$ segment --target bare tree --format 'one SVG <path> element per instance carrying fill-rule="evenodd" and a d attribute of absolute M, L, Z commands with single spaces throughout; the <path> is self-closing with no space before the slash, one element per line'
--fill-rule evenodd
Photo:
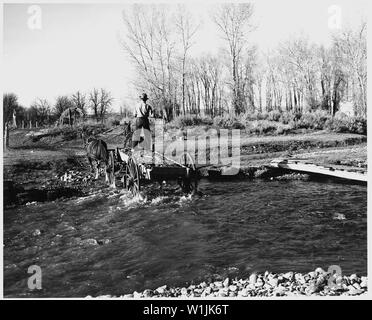
<path fill-rule="evenodd" d="M 344 30 L 341 34 L 334 36 L 334 44 L 336 52 L 336 56 L 343 64 L 345 72 L 349 74 L 356 85 L 357 90 L 355 89 L 353 93 L 354 97 L 355 109 L 356 107 L 355 113 L 365 116 L 367 109 L 367 99 L 366 95 L 367 83 L 367 46 L 366 35 L 367 31 L 365 22 L 363 22 L 358 29 L 359 30 L 354 31 L 350 29 Z"/>
<path fill-rule="evenodd" d="M 138 75 L 134 85 L 137 91 L 147 91 L 150 95 L 153 105 L 158 109 L 164 110 L 167 115 L 167 119 L 171 119 L 172 115 L 178 113 L 177 90 L 179 87 L 179 82 L 176 76 L 176 58 L 177 54 L 176 49 L 176 34 L 174 26 L 175 23 L 173 15 L 166 14 L 166 10 L 170 10 L 168 5 L 152 6 L 138 5 L 132 5 L 131 10 L 124 12 L 123 17 L 127 32 L 126 37 L 123 42 L 123 46 L 126 52 L 129 56 L 135 67 Z"/>
<path fill-rule="evenodd" d="M 214 21 L 221 31 L 225 40 L 228 44 L 229 52 L 231 60 L 231 69 L 233 84 L 232 83 L 233 95 L 233 106 L 236 113 L 238 114 L 243 111 L 240 87 L 240 79 L 238 71 L 242 56 L 243 50 L 246 44 L 246 39 L 248 32 L 252 31 L 252 26 L 250 23 L 253 12 L 253 5 L 249 3 L 241 3 L 237 4 L 223 4 L 218 8 L 213 17 Z"/>
<path fill-rule="evenodd" d="M 56 116 L 59 118 L 60 116 L 63 112 L 64 111 L 69 108 L 72 108 L 74 105 L 72 101 L 69 96 L 65 95 L 63 95 L 58 97 L 57 96 L 56 102 L 54 107 Z"/>
<path fill-rule="evenodd" d="M 17 108 L 18 104 L 18 96 L 13 93 L 4 93 L 3 96 L 3 124 L 12 120 L 12 116 L 15 109 Z"/>
<path fill-rule="evenodd" d="M 12 121 L 12 117 L 14 113 L 18 106 L 18 97 L 13 93 L 7 93 L 3 94 L 3 134 L 4 150 L 6 150 L 9 145 L 9 130 L 10 122 Z"/>
<path fill-rule="evenodd" d="M 113 97 L 112 97 L 110 92 L 102 88 L 99 90 L 95 88 L 94 88 L 92 92 L 89 95 L 90 108 L 92 109 L 97 122 L 101 121 L 102 122 L 103 122 L 105 117 L 108 112 L 111 105 L 113 101 Z"/>
<path fill-rule="evenodd" d="M 100 105 L 99 90 L 95 88 L 94 88 L 92 92 L 89 93 L 89 96 L 90 108 L 93 110 L 95 118 L 98 123 L 99 119 L 99 103 Z"/>
<path fill-rule="evenodd" d="M 109 111 L 109 109 L 111 106 L 113 101 L 113 97 L 112 97 L 110 92 L 106 91 L 106 90 L 101 88 L 100 92 L 99 105 L 99 115 L 102 123 L 104 121 L 105 117 Z"/>
<path fill-rule="evenodd" d="M 293 86 L 295 91 L 295 105 L 298 105 L 299 110 L 303 112 L 304 102 L 305 102 L 308 109 L 319 108 L 319 94 L 317 86 L 319 74 L 318 71 L 319 62 L 317 53 L 318 49 L 315 44 L 310 44 L 306 37 L 298 37 L 279 45 L 279 50 L 282 60 L 281 60 L 286 66 L 285 72 L 293 78 Z M 302 101 L 301 97 L 303 94 L 306 98 L 306 101 Z"/>
<path fill-rule="evenodd" d="M 38 98 L 31 104 L 31 108 L 34 111 L 30 112 L 34 115 L 34 118 L 35 124 L 41 125 L 45 125 L 50 124 L 51 114 L 51 106 L 49 102 L 45 99 Z"/>
<path fill-rule="evenodd" d="M 344 99 L 351 99 L 355 106 L 355 114 L 366 116 L 366 90 L 367 86 L 366 57 L 366 27 L 363 23 L 358 30 L 345 30 L 335 35 L 331 46 L 323 47 L 310 42 L 306 36 L 301 35 L 281 43 L 267 55 L 261 54 L 256 47 L 249 42 L 249 34 L 252 30 L 253 5 L 249 3 L 243 4 L 219 4 L 211 17 L 224 40 L 226 49 L 219 51 L 217 55 L 208 55 L 198 58 L 191 55 L 193 43 L 198 26 L 193 16 L 181 5 L 174 7 L 167 5 L 134 5 L 124 13 L 124 21 L 127 32 L 123 45 L 137 71 L 137 77 L 133 83 L 136 91 L 149 93 L 152 105 L 166 113 L 167 119 L 171 120 L 173 116 L 189 114 L 200 115 L 204 112 L 209 116 L 213 117 L 227 113 L 231 116 L 238 115 L 245 112 L 249 113 L 274 111 L 273 115 L 285 111 L 295 113 L 295 120 L 304 112 L 326 110 L 333 115 L 337 112 Z"/>
<path fill-rule="evenodd" d="M 85 115 L 86 113 L 86 95 L 82 93 L 79 91 L 76 92 L 76 93 L 72 95 L 71 99 L 75 106 L 76 107 L 80 109 Z"/>
<path fill-rule="evenodd" d="M 176 19 L 176 27 L 181 39 L 181 51 L 182 49 L 181 58 L 182 85 L 181 83 L 182 90 L 182 108 L 183 114 L 186 114 L 185 102 L 186 96 L 185 92 L 186 86 L 186 67 L 189 49 L 191 48 L 193 44 L 192 39 L 196 33 L 200 25 L 193 21 L 191 14 L 187 11 L 184 5 L 178 5 L 178 13 Z"/>

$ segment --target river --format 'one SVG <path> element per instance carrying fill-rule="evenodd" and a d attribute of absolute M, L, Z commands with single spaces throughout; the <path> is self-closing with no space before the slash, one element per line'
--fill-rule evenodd
<path fill-rule="evenodd" d="M 161 195 L 149 195 L 144 199 L 133 199 L 126 191 L 106 189 L 98 193 L 87 196 L 21 206 L 4 210 L 4 297 L 78 297 L 104 295 L 120 295 L 149 288 L 154 289 L 164 284 L 181 286 L 222 277 L 245 277 L 252 272 L 261 272 L 267 270 L 274 272 L 309 272 L 320 266 L 326 269 L 332 265 L 339 265 L 345 274 L 356 273 L 365 276 L 367 271 L 367 187 L 334 183 L 294 181 L 248 181 L 214 182 L 202 180 L 199 187 L 203 196 L 186 197 L 171 191 Z M 30 265 L 39 265 L 42 271 L 42 291 L 30 291 L 27 287 L 27 270 Z"/>

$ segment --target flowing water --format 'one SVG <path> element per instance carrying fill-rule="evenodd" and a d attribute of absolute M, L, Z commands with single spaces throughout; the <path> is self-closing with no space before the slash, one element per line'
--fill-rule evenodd
<path fill-rule="evenodd" d="M 149 196 L 145 199 L 134 199 L 125 191 L 107 189 L 83 198 L 73 198 L 6 209 L 4 215 L 4 296 L 64 296 L 83 297 L 87 295 L 120 295 L 149 288 L 154 289 L 164 284 L 181 286 L 226 276 L 243 277 L 254 271 L 289 272 L 309 272 L 320 266 L 326 269 L 332 265 L 340 265 L 344 274 L 357 273 L 366 276 L 367 268 L 367 188 L 363 186 L 318 182 L 288 181 L 257 181 L 215 182 L 201 181 L 200 186 L 203 196 L 186 197 L 172 192 L 159 196 Z M 27 287 L 28 267 L 35 264 L 42 269 L 42 290 L 31 292 Z"/>

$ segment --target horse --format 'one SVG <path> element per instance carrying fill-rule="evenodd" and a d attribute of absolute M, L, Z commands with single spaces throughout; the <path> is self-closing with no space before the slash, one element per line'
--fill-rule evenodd
<path fill-rule="evenodd" d="M 105 181 L 109 183 L 114 186 L 115 184 L 112 168 L 113 167 L 111 162 L 112 160 L 109 153 L 106 142 L 100 139 L 92 137 L 86 137 L 85 133 L 82 133 L 83 144 L 86 151 L 88 160 L 91 167 L 92 172 L 95 172 L 95 180 L 97 180 L 99 176 L 99 171 L 98 169 L 100 165 L 102 165 L 105 173 Z"/>

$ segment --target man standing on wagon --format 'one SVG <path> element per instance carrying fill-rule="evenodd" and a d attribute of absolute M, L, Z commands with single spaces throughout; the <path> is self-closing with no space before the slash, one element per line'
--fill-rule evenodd
<path fill-rule="evenodd" d="M 149 120 L 150 114 L 153 118 L 153 109 L 147 102 L 148 98 L 146 93 L 144 93 L 139 97 L 141 101 L 136 105 L 134 115 L 136 119 L 135 126 L 135 130 L 134 130 L 132 139 L 133 143 L 133 149 L 144 140 L 141 135 L 143 129 L 145 144 L 144 149 L 151 150 L 151 135 L 150 124 Z"/>

